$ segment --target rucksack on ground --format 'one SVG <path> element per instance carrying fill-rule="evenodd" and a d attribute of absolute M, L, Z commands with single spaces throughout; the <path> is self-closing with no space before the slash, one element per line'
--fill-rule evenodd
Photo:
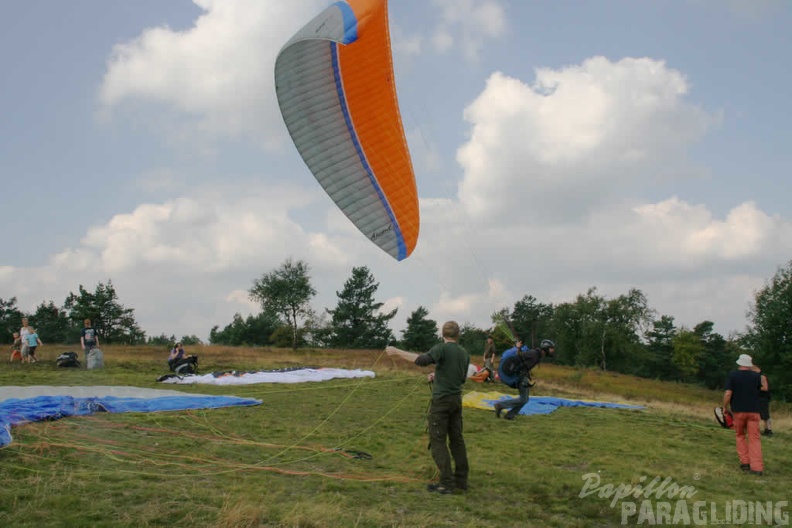
<path fill-rule="evenodd" d="M 104 367 L 103 356 L 103 352 L 98 348 L 93 348 L 88 352 L 87 357 L 87 367 L 89 370 L 102 368 Z"/>
<path fill-rule="evenodd" d="M 188 374 L 193 374 L 197 372 L 198 357 L 194 355 L 190 355 L 183 358 L 177 360 L 171 365 L 171 369 L 176 375 L 181 376 Z"/>
<path fill-rule="evenodd" d="M 80 367 L 80 363 L 78 359 L 78 355 L 73 351 L 69 351 L 61 354 L 56 358 L 56 366 L 64 368 L 76 368 Z"/>

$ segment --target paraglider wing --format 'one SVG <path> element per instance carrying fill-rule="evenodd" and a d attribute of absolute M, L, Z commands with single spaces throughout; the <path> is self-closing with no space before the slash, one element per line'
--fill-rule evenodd
<path fill-rule="evenodd" d="M 400 115 L 394 80 L 388 25 L 386 0 L 349 0 L 331 5 L 294 35 L 280 51 L 275 64 L 275 86 L 281 113 L 294 143 L 307 166 L 330 197 L 362 233 L 383 250 L 398 260 L 409 257 L 417 242 L 419 227 L 418 200 L 414 174 Z"/>

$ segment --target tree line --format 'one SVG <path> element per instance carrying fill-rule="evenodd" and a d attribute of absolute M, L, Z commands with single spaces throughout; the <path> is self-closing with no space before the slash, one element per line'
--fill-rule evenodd
<path fill-rule="evenodd" d="M 555 340 L 557 347 L 556 362 L 565 365 L 606 370 L 648 378 L 696 383 L 712 389 L 721 388 L 739 353 L 750 353 L 770 378 L 774 395 L 792 400 L 792 260 L 758 291 L 748 313 L 750 323 L 745 332 L 725 337 L 713 331 L 714 323 L 705 319 L 691 328 L 677 325 L 673 316 L 656 313 L 638 288 L 613 298 L 604 297 L 594 287 L 567 303 L 547 304 L 527 294 L 510 306 L 494 311 L 488 329 L 461 322 L 460 342 L 474 355 L 482 353 L 487 334 L 493 337 L 500 352 L 512 346 L 517 335 L 532 347 L 545 337 Z M 311 283 L 310 268 L 306 262 L 287 259 L 277 268 L 255 280 L 247 293 L 261 307 L 260 313 L 243 318 L 238 312 L 225 327 L 215 326 L 209 332 L 209 343 L 234 346 L 261 346 L 351 349 L 378 349 L 391 344 L 413 351 L 425 351 L 439 341 L 437 321 L 431 319 L 427 308 L 420 306 L 409 315 L 398 339 L 389 327 L 398 309 L 384 312 L 376 297 L 379 284 L 366 266 L 355 267 L 337 295 L 336 308 L 315 312 L 310 303 L 317 292 Z M 0 301 L 0 324 L 9 330 L 0 339 L 10 343 L 10 332 L 19 328 L 23 315 L 51 342 L 73 343 L 78 340 L 83 318 L 91 318 L 104 343 L 171 345 L 176 336 L 147 337 L 134 320 L 134 311 L 121 305 L 110 280 L 89 293 L 81 284 L 77 294 L 71 292 L 59 308 L 52 301 L 39 305 L 33 314 L 23 314 L 16 306 L 16 298 Z M 188 345 L 202 343 L 197 336 L 182 336 L 181 341 Z"/>

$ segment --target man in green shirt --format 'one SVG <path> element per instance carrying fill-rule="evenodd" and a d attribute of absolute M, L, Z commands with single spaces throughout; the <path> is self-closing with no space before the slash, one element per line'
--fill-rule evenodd
<path fill-rule="evenodd" d="M 393 347 L 385 348 L 389 355 L 398 355 L 414 362 L 419 366 L 435 365 L 435 372 L 429 375 L 429 380 L 433 382 L 432 397 L 428 418 L 431 453 L 440 473 L 440 483 L 430 483 L 427 487 L 428 491 L 444 494 L 452 493 L 454 489 L 467 490 L 469 468 L 463 434 L 462 405 L 462 386 L 466 380 L 470 358 L 468 352 L 456 342 L 459 336 L 459 325 L 454 321 L 449 321 L 443 324 L 442 333 L 443 343 L 434 346 L 426 353 L 420 355 L 402 351 Z M 454 463 L 453 470 L 451 460 L 452 456 Z"/>

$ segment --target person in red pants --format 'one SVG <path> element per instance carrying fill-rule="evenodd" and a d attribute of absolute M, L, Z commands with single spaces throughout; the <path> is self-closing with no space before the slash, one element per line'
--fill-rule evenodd
<path fill-rule="evenodd" d="M 740 468 L 757 475 L 763 475 L 764 467 L 762 455 L 760 429 L 760 399 L 759 394 L 762 389 L 762 377 L 753 368 L 752 357 L 746 354 L 741 354 L 737 360 L 738 370 L 732 371 L 727 378 L 723 404 L 724 411 L 730 408 L 734 418 L 734 427 L 736 434 L 736 447 L 740 462 Z"/>

